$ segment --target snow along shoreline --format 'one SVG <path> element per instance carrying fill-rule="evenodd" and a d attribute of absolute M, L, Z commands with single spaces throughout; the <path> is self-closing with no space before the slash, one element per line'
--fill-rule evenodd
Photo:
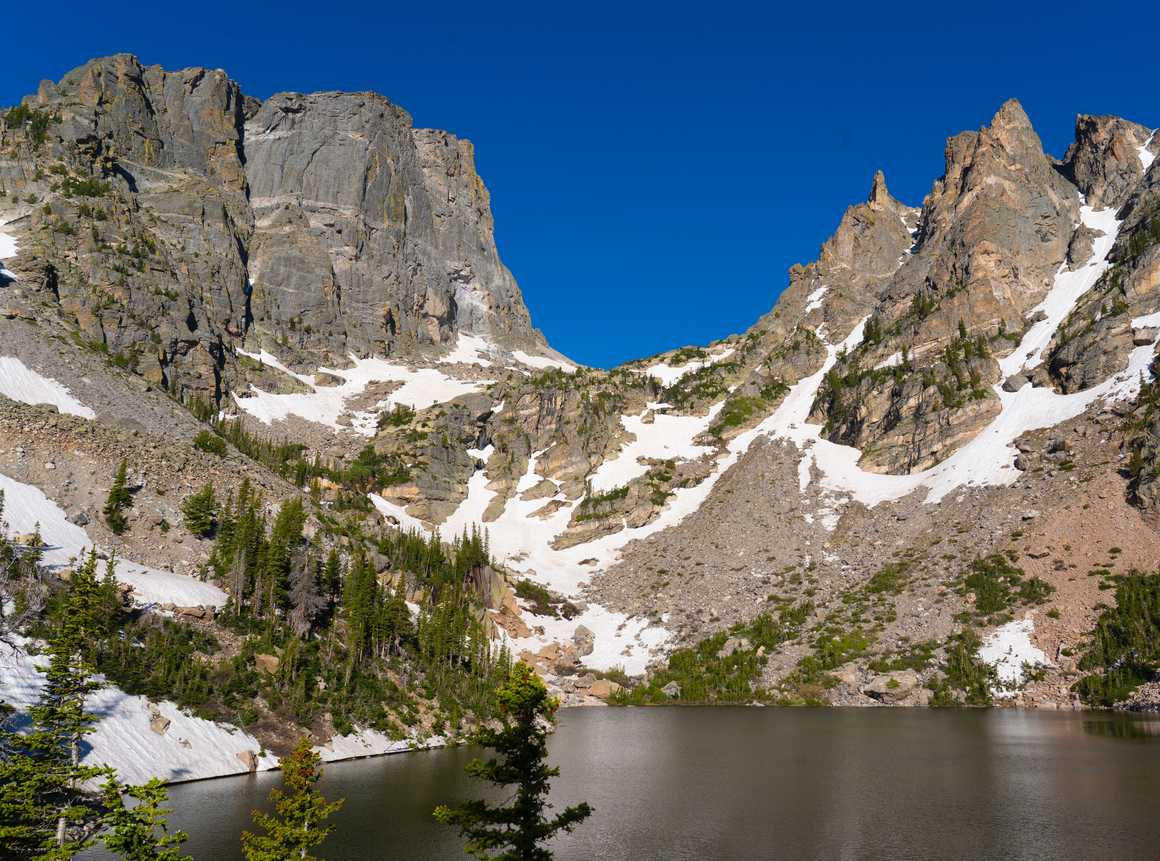
<path fill-rule="evenodd" d="M 238 726 L 197 717 L 168 700 L 154 702 L 143 696 L 129 694 L 114 685 L 107 685 L 86 698 L 86 709 L 99 718 L 83 744 L 82 762 L 113 767 L 123 782 L 142 783 L 155 777 L 167 783 L 180 783 L 251 774 L 280 768 L 280 761 L 253 736 Z M 19 650 L 0 644 L 0 699 L 21 712 L 35 703 L 46 681 L 41 669 L 48 664 L 47 656 L 29 654 L 35 643 L 18 637 Z M 445 738 L 393 740 L 378 731 L 368 730 L 335 737 L 313 749 L 328 763 L 410 752 L 445 746 Z"/>

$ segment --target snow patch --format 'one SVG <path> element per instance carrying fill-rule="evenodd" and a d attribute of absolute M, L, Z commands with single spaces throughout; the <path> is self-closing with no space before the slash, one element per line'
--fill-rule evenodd
<path fill-rule="evenodd" d="M 110 684 L 86 698 L 86 709 L 98 718 L 93 732 L 85 738 L 84 764 L 105 764 L 115 768 L 120 779 L 128 783 L 142 783 L 154 777 L 173 782 L 243 773 L 249 770 L 237 755 L 251 752 L 257 756 L 258 768 L 264 770 L 276 767 L 279 760 L 270 754 L 260 755 L 263 746 L 254 737 L 235 727 L 198 718 L 183 711 L 170 701 L 159 702 L 152 707 L 171 722 L 163 735 L 153 732 L 149 726 L 153 715 L 146 697 L 131 695 Z M 40 669 L 48 665 L 48 656 L 26 654 L 30 641 L 21 640 L 19 651 L 0 644 L 0 697 L 19 710 L 26 709 L 37 701 L 46 681 Z"/>
<path fill-rule="evenodd" d="M 1074 271 L 1068 270 L 1066 261 L 1060 265 L 1053 284 L 1043 301 L 1030 312 L 1028 317 L 1042 312 L 1046 317 L 1034 324 L 1024 336 L 1017 349 L 999 362 L 1004 378 L 1039 365 L 1042 360 L 1042 355 L 1054 334 L 1080 298 L 1094 285 L 1110 266 L 1107 256 L 1113 246 L 1121 224 L 1117 219 L 1115 209 L 1095 210 L 1084 204 L 1080 211 L 1081 224 L 1103 233 L 1093 241 L 1092 257 L 1085 265 Z"/>
<path fill-rule="evenodd" d="M 828 291 L 827 285 L 822 285 L 810 293 L 807 297 L 807 301 L 804 310 L 806 314 L 821 307 L 825 296 Z"/>
<path fill-rule="evenodd" d="M 96 416 L 94 411 L 77 400 L 64 385 L 27 367 L 19 358 L 0 356 L 0 394 L 19 402 L 29 404 L 46 404 L 54 406 L 61 412 L 93 420 Z"/>
<path fill-rule="evenodd" d="M 83 528 L 69 522 L 64 511 L 38 488 L 19 482 L 0 473 L 0 488 L 5 498 L 4 515 L 10 536 L 33 533 L 38 527 L 45 545 L 42 563 L 51 568 L 61 569 L 69 567 L 95 546 Z M 169 603 L 179 606 L 223 606 L 228 600 L 226 593 L 216 586 L 187 576 L 150 568 L 118 557 L 116 561 L 116 576 L 119 582 L 132 586 L 134 599 L 140 604 Z"/>
<path fill-rule="evenodd" d="M 694 444 L 693 440 L 706 431 L 723 406 L 723 402 L 716 405 L 704 416 L 673 416 L 662 411 L 663 405 L 651 402 L 639 416 L 621 416 L 621 425 L 634 436 L 633 440 L 624 444 L 616 456 L 602 463 L 590 477 L 592 490 L 597 493 L 603 493 L 626 484 L 647 472 L 649 467 L 639 461 L 645 458 L 695 460 L 713 452 L 713 448 Z M 650 411 L 654 412 L 652 423 L 646 423 L 645 418 Z"/>
<path fill-rule="evenodd" d="M 372 493 L 368 496 L 376 509 L 385 517 L 394 519 L 401 530 L 414 530 L 424 535 L 429 535 L 429 531 L 426 525 L 422 521 L 406 512 L 404 507 L 387 500 L 377 493 Z"/>
<path fill-rule="evenodd" d="M 577 366 L 569 362 L 548 357 L 532 355 L 520 350 L 513 350 L 511 354 L 516 361 L 529 367 L 539 369 L 556 368 L 568 373 L 573 373 L 577 370 Z"/>
<path fill-rule="evenodd" d="M 901 352 L 895 352 L 875 366 L 875 370 L 899 366 L 902 362 L 902 356 Z"/>
<path fill-rule="evenodd" d="M 1160 312 L 1134 318 L 1131 321 L 1131 327 L 1134 329 L 1153 328 L 1160 327 Z"/>
<path fill-rule="evenodd" d="M 376 409 L 354 413 L 350 418 L 349 428 L 369 438 L 375 434 L 379 411 L 401 404 L 417 410 L 453 400 L 463 395 L 481 391 L 491 381 L 463 381 L 432 368 L 413 369 L 378 358 L 359 359 L 352 355 L 353 368 L 340 370 L 322 367 L 319 372 L 342 379 L 343 383 L 336 386 L 316 385 L 315 375 L 301 375 L 290 371 L 277 359 L 263 351 L 258 354 L 243 353 L 286 373 L 312 388 L 311 393 L 271 394 L 252 386 L 250 394 L 243 396 L 233 393 L 233 398 L 238 407 L 265 424 L 283 420 L 292 415 L 338 430 L 345 429 L 338 420 L 346 414 L 346 402 L 363 393 L 370 384 L 378 382 L 401 382 L 402 386 L 376 405 Z"/>
<path fill-rule="evenodd" d="M 1146 142 L 1139 148 L 1138 153 L 1143 169 L 1147 173 L 1156 156 L 1150 151 L 1150 147 L 1156 135 L 1157 131 L 1153 130 Z M 0 252 L 0 257 L 5 256 Z"/>
<path fill-rule="evenodd" d="M 18 243 L 14 236 L 0 229 L 0 261 L 6 260 L 17 255 L 18 251 Z M 0 223 L 0 228 L 4 225 Z"/>
<path fill-rule="evenodd" d="M 459 333 L 456 345 L 452 351 L 438 361 L 444 364 L 451 364 L 458 363 L 475 365 L 483 367 L 490 367 L 493 363 L 488 357 L 496 353 L 496 347 L 485 337 Z"/>
<path fill-rule="evenodd" d="M 669 387 L 688 374 L 710 365 L 719 363 L 730 357 L 736 351 L 731 347 L 716 353 L 709 354 L 705 359 L 694 360 L 679 366 L 674 366 L 667 363 L 657 363 L 647 368 L 645 373 L 654 378 L 663 386 Z"/>
<path fill-rule="evenodd" d="M 279 767 L 278 758 L 264 751 L 260 741 L 236 726 L 195 717 L 168 700 L 152 703 L 143 696 L 131 695 L 110 684 L 86 698 L 86 710 L 97 717 L 93 732 L 87 736 L 83 763 L 113 766 L 124 783 L 142 783 L 154 777 L 170 783 L 247 773 L 249 767 L 238 755 L 254 754 L 259 772 Z M 17 650 L 0 643 L 0 699 L 21 711 L 36 703 L 46 682 L 41 669 L 48 665 L 48 656 L 27 654 L 32 641 L 16 637 Z M 326 762 L 395 753 L 442 745 L 443 738 L 396 740 L 374 730 L 362 730 L 349 735 L 337 736 L 315 749 Z M 152 731 L 151 722 L 157 713 L 170 722 L 163 735 Z"/>
<path fill-rule="evenodd" d="M 986 637 L 978 652 L 979 659 L 996 669 L 1000 684 L 992 691 L 995 696 L 1001 698 L 1014 697 L 1016 689 L 1024 682 L 1024 664 L 1034 667 L 1048 666 L 1049 662 L 1045 653 L 1033 645 L 1030 636 L 1034 629 L 1033 621 L 1029 618 L 1008 622 Z"/>

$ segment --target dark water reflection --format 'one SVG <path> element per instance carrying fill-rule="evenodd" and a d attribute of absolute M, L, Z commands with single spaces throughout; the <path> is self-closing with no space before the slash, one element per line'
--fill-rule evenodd
<path fill-rule="evenodd" d="M 558 861 L 641 859 L 1154 859 L 1160 857 L 1160 738 L 1156 723 L 1109 715 L 968 711 L 705 709 L 567 710 L 552 741 L 552 757 L 562 770 L 554 798 L 559 805 L 587 799 L 597 811 L 591 820 L 556 846 Z M 320 853 L 327 859 L 462 859 L 456 835 L 431 821 L 430 810 L 438 803 L 474 795 L 479 788 L 461 772 L 472 751 L 456 749 L 331 765 L 323 781 L 326 793 L 348 798 L 334 835 Z M 278 776 L 265 775 L 173 787 L 175 822 L 193 835 L 186 849 L 198 861 L 239 859 L 237 836 Z"/>

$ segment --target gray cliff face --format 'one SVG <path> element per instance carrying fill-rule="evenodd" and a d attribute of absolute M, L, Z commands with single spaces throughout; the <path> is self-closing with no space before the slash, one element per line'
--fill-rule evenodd
<path fill-rule="evenodd" d="M 50 119 L 42 137 L 22 128 L 0 129 L 0 146 L 7 152 L 0 176 L 11 196 L 2 215 L 19 234 L 20 254 L 11 264 L 36 314 L 51 317 L 160 385 L 213 398 L 246 381 L 234 359 L 234 346 L 269 347 L 293 362 L 342 362 L 349 353 L 415 356 L 454 342 L 458 332 L 487 335 L 503 346 L 548 350 L 495 246 L 488 194 L 474 167 L 472 145 L 442 131 L 413 129 L 410 115 L 377 94 L 278 94 L 263 103 L 248 97 L 221 70 L 145 68 L 130 54 L 93 60 L 54 83 L 46 82 L 25 103 Z"/>
<path fill-rule="evenodd" d="M 445 344 L 459 331 L 516 339 L 530 335 L 530 320 L 514 281 L 498 259 L 486 190 L 475 172 L 471 145 L 443 132 L 413 129 L 408 114 L 376 94 L 323 93 L 310 95 L 279 94 L 266 101 L 245 125 L 246 174 L 256 225 L 250 261 L 254 313 L 260 334 L 274 335 L 290 326 L 312 321 L 327 334 L 333 348 L 363 352 L 383 349 L 396 342 Z"/>

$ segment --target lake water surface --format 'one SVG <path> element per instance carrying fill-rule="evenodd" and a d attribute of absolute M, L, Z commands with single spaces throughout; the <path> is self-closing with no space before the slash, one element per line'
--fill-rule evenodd
<path fill-rule="evenodd" d="M 552 759 L 561 769 L 552 800 L 561 805 L 587 799 L 596 809 L 592 819 L 555 845 L 557 861 L 664 859 L 1160 859 L 1160 721 L 1095 713 L 1047 713 L 989 710 L 666 708 L 566 710 L 551 744 Z M 462 748 L 332 764 L 326 770 L 321 788 L 331 797 L 345 796 L 346 806 L 334 819 L 336 832 L 319 851 L 324 859 L 457 859 L 465 857 L 455 832 L 431 820 L 434 805 L 480 795 L 480 785 L 463 774 L 463 765 L 476 752 Z M 199 861 L 240 860 L 238 835 L 279 777 L 276 773 L 173 786 L 173 824 L 192 834 L 185 851 Z"/>

